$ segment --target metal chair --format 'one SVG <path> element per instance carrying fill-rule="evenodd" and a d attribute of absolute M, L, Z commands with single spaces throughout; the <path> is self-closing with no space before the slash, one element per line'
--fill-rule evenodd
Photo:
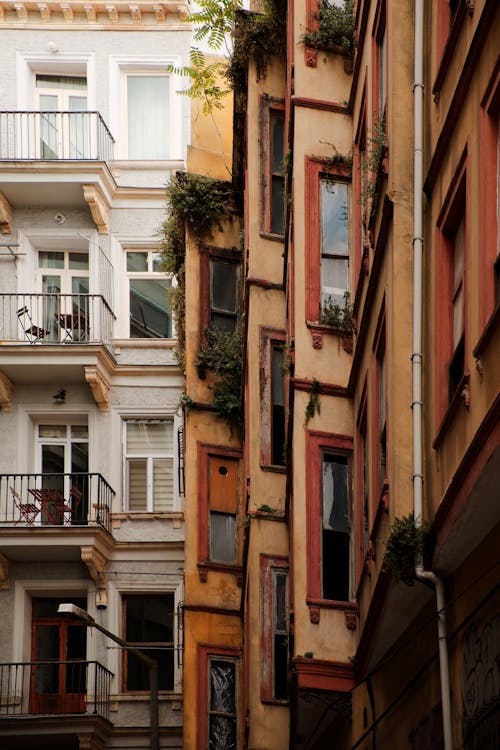
<path fill-rule="evenodd" d="M 36 343 L 41 341 L 44 337 L 50 333 L 49 331 L 34 324 L 32 320 L 30 312 L 27 306 L 24 306 L 17 310 L 17 317 L 26 339 L 30 343 Z"/>
<path fill-rule="evenodd" d="M 34 503 L 25 503 L 15 489 L 11 485 L 9 488 L 14 500 L 14 504 L 19 510 L 20 515 L 15 524 L 16 525 L 25 520 L 27 526 L 33 526 L 36 519 L 40 511 L 40 507 Z"/>

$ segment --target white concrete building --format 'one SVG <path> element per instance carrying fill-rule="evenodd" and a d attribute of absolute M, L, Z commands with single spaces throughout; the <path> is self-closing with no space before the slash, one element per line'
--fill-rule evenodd
<path fill-rule="evenodd" d="M 159 269 L 159 229 L 165 213 L 165 186 L 170 172 L 183 167 L 190 128 L 190 101 L 176 93 L 183 83 L 167 67 L 186 64 L 190 40 L 186 3 L 49 2 L 0 2 L 0 738 L 1 750 L 58 750 L 150 747 L 150 698 L 148 673 L 138 660 L 97 631 L 56 613 L 60 602 L 73 602 L 90 613 L 100 625 L 159 659 L 160 748 L 182 748 L 182 615 L 184 555 L 182 425 L 178 410 L 183 378 L 173 353 L 174 335 L 167 291 L 172 280 Z"/>

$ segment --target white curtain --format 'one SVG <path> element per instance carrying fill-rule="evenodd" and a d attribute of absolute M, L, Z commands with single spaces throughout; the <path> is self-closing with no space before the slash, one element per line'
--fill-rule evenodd
<path fill-rule="evenodd" d="M 127 80 L 128 138 L 128 158 L 133 159 L 168 159 L 168 138 L 169 76 L 128 75 Z"/>

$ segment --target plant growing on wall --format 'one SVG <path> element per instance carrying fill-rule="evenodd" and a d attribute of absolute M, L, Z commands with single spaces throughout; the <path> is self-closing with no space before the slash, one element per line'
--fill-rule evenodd
<path fill-rule="evenodd" d="M 239 427 L 243 426 L 242 381 L 242 335 L 241 328 L 239 324 L 234 331 L 228 331 L 216 328 L 208 328 L 205 332 L 205 342 L 198 354 L 195 364 L 199 367 L 207 367 L 213 370 L 214 375 L 213 396 L 212 405 L 215 410 L 228 424 Z"/>
<path fill-rule="evenodd" d="M 305 415 L 305 420 L 306 426 L 316 413 L 320 414 L 320 393 L 321 387 L 320 383 L 317 379 L 313 379 L 309 391 L 309 398 L 308 402 L 306 406 Z"/>
<path fill-rule="evenodd" d="M 430 524 L 426 524 L 416 527 L 413 512 L 407 516 L 402 518 L 395 518 L 389 537 L 386 543 L 386 551 L 383 565 L 384 569 L 392 575 L 396 581 L 401 581 L 410 586 L 414 584 L 416 579 L 415 568 L 416 556 L 431 557 L 434 544 L 434 538 Z"/>
<path fill-rule="evenodd" d="M 303 36 L 302 40 L 307 46 L 336 52 L 340 51 L 351 57 L 354 55 L 354 0 L 344 0 L 343 5 L 336 5 L 325 0 L 321 0 L 318 13 L 314 14 L 319 23 L 319 28 L 315 31 L 306 32 Z"/>
<path fill-rule="evenodd" d="M 339 304 L 334 298 L 330 296 L 321 303 L 320 316 L 319 322 L 323 325 L 329 326 L 341 332 L 347 336 L 352 335 L 353 329 L 353 310 L 350 301 L 350 295 L 347 290 L 343 296 L 343 303 Z"/>
<path fill-rule="evenodd" d="M 229 195 L 229 184 L 197 174 L 177 172 L 171 179 L 167 187 L 166 192 L 169 208 L 169 215 L 162 225 L 163 240 L 161 246 L 164 271 L 174 275 L 177 285 L 170 289 L 170 300 L 173 314 L 176 322 L 177 340 L 177 358 L 180 364 L 184 364 L 185 338 L 184 318 L 185 314 L 185 231 L 186 225 L 195 233 L 199 235 L 207 234 L 215 226 L 220 226 L 221 217 L 226 211 L 226 205 Z"/>
<path fill-rule="evenodd" d="M 373 131 L 369 134 L 367 154 L 365 159 L 360 165 L 362 176 L 361 182 L 362 186 L 360 200 L 363 210 L 362 214 L 365 231 L 370 221 L 371 216 L 377 206 L 381 183 L 383 162 L 387 152 L 387 136 L 385 118 L 385 114 L 376 119 Z"/>

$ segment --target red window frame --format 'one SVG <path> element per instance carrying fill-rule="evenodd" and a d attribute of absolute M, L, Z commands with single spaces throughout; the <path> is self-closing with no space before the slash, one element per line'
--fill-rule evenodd
<path fill-rule="evenodd" d="M 320 204 L 320 182 L 323 177 L 335 181 L 347 183 L 352 189 L 351 178 L 351 169 L 340 165 L 333 168 L 326 168 L 324 160 L 313 157 L 305 157 L 305 199 L 306 233 L 305 237 L 306 287 L 306 306 L 305 313 L 307 321 L 318 322 L 320 317 L 321 289 L 321 227 Z M 351 239 L 349 235 L 349 263 L 351 263 Z M 349 206 L 352 206 L 352 194 L 349 198 Z M 348 223 L 348 231 L 350 236 L 350 228 Z"/>
<path fill-rule="evenodd" d="M 496 286 L 499 282 L 500 265 L 500 230 L 498 209 L 500 198 L 500 59 L 496 65 L 485 92 L 480 108 L 479 163 L 480 176 L 479 181 L 479 201 L 480 211 L 479 234 L 479 245 L 481 249 L 479 306 L 481 331 L 499 306 L 499 292 Z"/>
<path fill-rule="evenodd" d="M 322 550 L 321 534 L 322 514 L 322 454 L 346 456 L 351 460 L 353 447 L 353 440 L 351 436 L 327 433 L 316 431 L 307 431 L 306 438 L 306 485 L 308 489 L 306 496 L 306 539 L 307 561 L 307 603 L 310 609 L 311 620 L 314 616 L 312 609 L 323 606 L 343 609 L 352 608 L 352 601 L 341 601 L 324 599 L 322 595 L 322 562 L 321 558 Z M 352 519 L 352 495 L 350 491 L 351 519 Z"/>
<path fill-rule="evenodd" d="M 278 347 L 284 349 L 286 335 L 283 330 L 266 327 L 260 327 L 260 419 L 261 423 L 260 436 L 260 465 L 274 471 L 285 472 L 284 463 L 273 463 L 273 438 L 273 350 Z M 286 441 L 286 427 L 284 438 Z"/>
<path fill-rule="evenodd" d="M 240 287 L 241 283 L 241 252 L 237 250 L 231 249 L 200 245 L 200 262 L 199 285 L 200 311 L 200 332 L 202 333 L 210 326 L 211 320 L 211 261 L 220 261 L 233 264 L 237 267 L 236 286 L 236 319 L 238 318 L 240 305 L 241 293 Z"/>
<path fill-rule="evenodd" d="M 372 52 L 374 63 L 372 70 L 372 89 L 373 117 L 375 121 L 387 115 L 388 73 L 388 51 L 387 47 L 389 38 L 387 24 L 386 0 L 379 0 L 375 14 L 372 36 Z M 384 82 L 382 79 L 383 74 L 385 78 Z"/>
<path fill-rule="evenodd" d="M 362 576 L 369 549 L 369 540 L 371 525 L 370 474 L 369 448 L 367 387 L 365 382 L 360 403 L 356 425 L 356 444 L 355 448 L 356 466 L 356 503 L 357 509 L 355 523 L 357 531 L 357 548 L 356 573 L 358 584 Z"/>
<path fill-rule="evenodd" d="M 205 645 L 198 645 L 197 658 L 197 673 L 198 677 L 197 698 L 197 733 L 196 746 L 197 750 L 206 750 L 208 746 L 209 698 L 209 666 L 212 659 L 234 661 L 236 665 L 236 677 L 235 681 L 236 693 L 235 697 L 237 746 L 240 747 L 240 732 L 241 734 L 239 715 L 240 689 L 239 691 L 241 649 L 235 648 L 228 648 Z"/>
<path fill-rule="evenodd" d="M 274 694 L 274 672 L 275 664 L 273 639 L 274 635 L 273 623 L 274 619 L 274 600 L 273 596 L 274 588 L 273 578 L 275 570 L 288 575 L 289 566 L 287 557 L 281 556 L 273 556 L 260 554 L 260 573 L 261 611 L 260 626 L 261 672 L 260 689 L 262 702 L 284 704 L 288 703 L 288 698 L 276 698 Z"/>
<path fill-rule="evenodd" d="M 366 190 L 365 184 L 366 176 L 367 139 L 366 96 L 366 91 L 364 88 L 361 102 L 359 119 L 354 146 L 353 173 L 352 172 L 353 192 L 352 208 L 354 233 L 354 276 L 356 280 L 356 288 L 359 284 L 359 274 L 364 271 L 363 266 L 366 242 L 363 211 L 363 194 Z"/>
<path fill-rule="evenodd" d="M 260 157 L 261 179 L 260 227 L 262 236 L 283 241 L 285 216 L 284 195 L 285 176 L 283 170 L 286 149 L 285 145 L 286 125 L 284 100 L 264 95 L 260 99 Z M 283 184 L 283 232 L 273 232 L 273 218 L 272 214 L 273 204 L 273 178 L 282 178 Z M 272 123 L 275 116 L 282 116 L 283 122 L 283 164 L 280 170 L 273 169 L 273 130 Z"/>
<path fill-rule="evenodd" d="M 373 345 L 373 419 L 372 458 L 373 462 L 372 485 L 377 505 L 385 493 L 387 485 L 387 443 L 388 409 L 387 369 L 386 360 L 387 353 L 386 330 L 385 303 L 383 303 L 378 318 Z"/>
<path fill-rule="evenodd" d="M 454 247 L 456 231 L 463 219 L 464 228 L 463 312 L 463 358 L 464 362 L 461 383 L 468 374 L 467 368 L 469 340 L 468 331 L 468 276 L 467 272 L 469 253 L 468 249 L 469 207 L 466 198 L 467 188 L 468 158 L 466 147 L 452 179 L 437 222 L 435 282 L 436 334 L 435 346 L 437 423 L 439 424 L 452 404 L 457 393 L 461 391 L 460 382 L 456 385 L 454 392 L 450 394 L 450 370 L 456 351 L 453 346 L 453 311 L 452 307 L 454 274 Z"/>

